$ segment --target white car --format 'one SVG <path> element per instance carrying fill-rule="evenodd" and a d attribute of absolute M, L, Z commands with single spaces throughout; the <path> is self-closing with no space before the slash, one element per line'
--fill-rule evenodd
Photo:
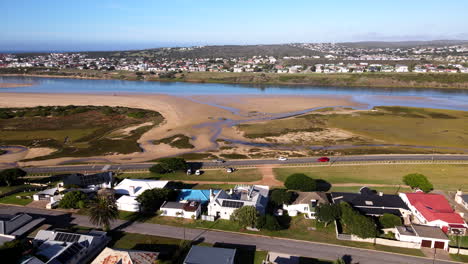
<path fill-rule="evenodd" d="M 187 175 L 191 175 L 192 174 L 192 170 L 190 169 L 189 168 L 186 172 Z"/>
<path fill-rule="evenodd" d="M 199 176 L 199 174 L 200 176 L 202 172 L 201 171 L 201 170 L 196 170 L 195 173 L 195 175 Z"/>
<path fill-rule="evenodd" d="M 231 173 L 234 172 L 234 168 L 227 168 L 226 171 L 227 173 Z"/>
<path fill-rule="evenodd" d="M 285 161 L 288 159 L 285 157 L 279 157 L 278 160 L 281 161 Z"/>

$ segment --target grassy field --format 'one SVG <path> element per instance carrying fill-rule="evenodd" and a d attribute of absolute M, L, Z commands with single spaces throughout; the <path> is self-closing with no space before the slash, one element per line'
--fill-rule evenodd
<path fill-rule="evenodd" d="M 0 108 L 0 145 L 22 145 L 30 147 L 50 147 L 58 150 L 50 155 L 36 158 L 36 160 L 70 156 L 79 157 L 100 155 L 107 153 L 129 153 L 142 151 L 136 141 L 153 126 L 162 122 L 163 118 L 159 113 L 140 109 L 134 109 L 123 107 L 72 106 L 56 107 L 17 108 Z M 152 125 L 136 127 L 144 123 L 152 123 Z"/>
<path fill-rule="evenodd" d="M 26 205 L 33 201 L 32 196 L 34 194 L 38 192 L 36 191 L 32 191 L 34 192 L 23 192 L 17 193 L 7 196 L 0 198 L 0 203 L 8 204 L 21 205 Z M 15 197 L 18 196 L 31 196 L 31 199 L 19 199 Z"/>
<path fill-rule="evenodd" d="M 232 173 L 228 173 L 223 169 L 215 170 L 204 170 L 202 174 L 198 176 L 193 174 L 188 176 L 185 172 L 178 172 L 165 174 L 145 173 L 125 173 L 118 177 L 123 178 L 132 178 L 155 179 L 165 180 L 180 181 L 215 181 L 238 182 L 247 182 L 260 180 L 262 176 L 259 170 L 255 169 L 240 169 Z"/>
<path fill-rule="evenodd" d="M 182 149 L 192 149 L 196 146 L 193 146 L 190 142 L 190 138 L 187 136 L 182 134 L 178 134 L 170 137 L 165 138 L 158 140 L 153 141 L 153 144 L 157 145 L 160 144 L 167 144 L 175 148 Z"/>
<path fill-rule="evenodd" d="M 435 189 L 451 191 L 468 188 L 468 177 L 465 176 L 468 169 L 468 165 L 460 164 L 393 164 L 387 165 L 350 166 L 303 167 L 289 168 L 275 168 L 274 171 L 278 180 L 283 181 L 290 175 L 294 173 L 303 173 L 315 179 L 322 179 L 332 184 L 342 183 L 371 184 L 384 184 L 397 185 L 402 184 L 402 177 L 407 174 L 412 173 L 421 173 L 427 176 L 429 180 L 433 183 Z"/>
<path fill-rule="evenodd" d="M 328 114 L 313 113 L 297 117 L 258 123 L 241 125 L 237 127 L 243 132 L 245 137 L 255 139 L 279 136 L 294 132 L 314 132 L 318 134 L 311 138 L 304 137 L 300 142 L 291 142 L 291 144 L 328 146 L 339 145 L 354 145 L 356 148 L 337 150 L 346 154 L 413 153 L 428 153 L 439 152 L 462 153 L 464 149 L 468 149 L 468 112 L 462 111 L 401 107 L 377 107 L 372 111 L 362 111 L 350 113 L 343 113 L 339 112 Z M 364 144 L 391 144 L 421 146 L 429 146 L 429 148 L 417 148 L 405 146 L 370 147 Z M 346 137 L 337 137 L 331 129 L 338 129 L 350 135 Z"/>

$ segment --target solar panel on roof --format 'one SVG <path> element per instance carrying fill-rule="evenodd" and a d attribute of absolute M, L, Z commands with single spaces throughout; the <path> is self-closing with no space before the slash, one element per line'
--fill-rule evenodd
<path fill-rule="evenodd" d="M 62 263 L 66 263 L 84 248 L 83 246 L 77 243 L 74 243 L 61 253 L 56 259 L 60 261 Z"/>
<path fill-rule="evenodd" d="M 243 202 L 233 201 L 228 201 L 226 200 L 222 202 L 222 205 L 223 207 L 238 208 L 242 207 L 244 203 Z"/>
<path fill-rule="evenodd" d="M 79 240 L 80 236 L 81 235 L 58 232 L 55 237 L 54 240 L 58 241 L 69 242 L 77 242 Z"/>

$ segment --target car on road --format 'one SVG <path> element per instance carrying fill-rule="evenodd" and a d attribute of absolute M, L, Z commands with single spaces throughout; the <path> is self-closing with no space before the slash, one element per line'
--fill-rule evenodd
<path fill-rule="evenodd" d="M 194 174 L 198 176 L 202 174 L 202 171 L 200 170 L 196 170 L 195 172 L 196 173 Z"/>
<path fill-rule="evenodd" d="M 282 156 L 277 159 L 280 161 L 287 161 L 287 158 Z"/>
<path fill-rule="evenodd" d="M 223 163 L 226 161 L 222 159 L 216 159 L 214 160 L 213 161 L 213 162 L 218 163 Z"/>
<path fill-rule="evenodd" d="M 189 168 L 186 172 L 187 175 L 191 175 L 192 174 L 192 170 Z"/>
<path fill-rule="evenodd" d="M 226 169 L 226 172 L 229 173 L 233 173 L 235 170 L 236 169 L 230 167 Z"/>
<path fill-rule="evenodd" d="M 319 162 L 328 162 L 331 160 L 327 157 L 321 157 L 316 160 Z"/>

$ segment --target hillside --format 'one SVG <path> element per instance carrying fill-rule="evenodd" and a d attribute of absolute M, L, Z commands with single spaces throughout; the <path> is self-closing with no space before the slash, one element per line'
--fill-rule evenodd
<path fill-rule="evenodd" d="M 432 41 L 401 41 L 397 42 L 375 41 L 349 42 L 338 43 L 351 48 L 365 48 L 363 49 L 372 48 L 401 48 L 422 47 L 420 46 L 429 47 L 436 47 L 456 45 L 468 45 L 468 40 L 434 40 Z"/>

